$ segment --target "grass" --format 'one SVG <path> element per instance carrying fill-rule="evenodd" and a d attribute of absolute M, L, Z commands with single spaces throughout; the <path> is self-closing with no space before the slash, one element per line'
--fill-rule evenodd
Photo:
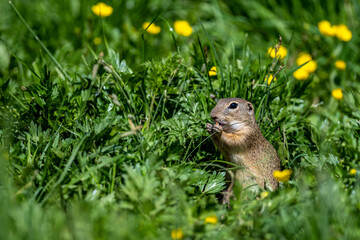
<path fill-rule="evenodd" d="M 2 239 L 171 239 L 178 230 L 178 239 L 359 239 L 360 203 L 359 175 L 353 171 L 359 169 L 360 120 L 359 101 L 359 32 L 357 16 L 360 8 L 357 1 L 336 2 L 300 1 L 287 2 L 258 0 L 251 3 L 244 1 L 173 2 L 153 1 L 109 1 L 115 12 L 107 18 L 99 18 L 90 11 L 96 1 L 48 1 L 0 3 L 0 144 L 0 230 Z M 236 184 L 235 191 L 237 198 L 231 201 L 231 210 L 220 204 L 221 192 L 226 186 L 225 174 L 230 170 L 205 130 L 205 124 L 211 121 L 209 114 L 215 103 L 210 94 L 218 97 L 242 97 L 253 103 L 262 133 L 277 149 L 283 169 L 292 169 L 294 173 L 289 181 L 267 196 L 246 191 Z M 321 35 L 317 27 L 320 20 L 328 20 L 333 24 L 346 23 L 354 37 L 348 42 Z M 296 80 L 292 75 L 299 67 L 295 62 L 300 51 L 310 53 L 317 63 L 317 70 L 305 81 Z M 283 59 L 270 59 L 266 50 L 277 43 L 280 34 L 289 54 Z M 171 31 L 174 20 L 187 19 L 195 30 L 189 38 Z M 158 35 L 152 35 L 142 29 L 142 23 L 155 21 L 162 29 Z M 348 63 L 343 72 L 335 68 L 334 63 L 338 58 Z M 335 88 L 341 88 L 344 96 L 339 100 L 330 95 Z M 277 73 L 277 80 L 268 85 L 264 81 L 267 75 Z M 211 76 L 207 73 L 213 66 L 217 66 L 217 76 Z M 206 223 L 206 218 L 215 216 L 217 223 Z M 99 45 L 92 42 L 97 36 L 103 40 Z"/>

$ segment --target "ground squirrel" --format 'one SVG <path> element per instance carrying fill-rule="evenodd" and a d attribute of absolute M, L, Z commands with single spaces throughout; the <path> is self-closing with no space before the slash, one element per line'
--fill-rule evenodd
<path fill-rule="evenodd" d="M 234 176 L 244 188 L 257 183 L 261 188 L 267 188 L 274 190 L 279 186 L 273 175 L 273 170 L 280 170 L 280 162 L 276 151 L 272 145 L 268 142 L 262 134 L 258 125 L 255 119 L 253 104 L 241 98 L 227 98 L 225 99 L 220 99 L 217 104 L 211 112 L 210 115 L 216 124 L 207 123 L 206 127 L 208 132 L 212 135 L 212 140 L 222 153 L 226 160 L 242 167 L 238 169 L 234 172 Z M 225 194 L 223 202 L 228 204 L 231 193 L 232 183 Z"/>

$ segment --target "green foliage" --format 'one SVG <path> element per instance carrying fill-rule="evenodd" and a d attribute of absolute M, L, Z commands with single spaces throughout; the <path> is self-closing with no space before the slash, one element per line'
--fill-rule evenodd
<path fill-rule="evenodd" d="M 359 53 L 358 2 L 280 1 L 263 0 L 251 1 L 170 2 L 162 1 L 107 1 L 115 10 L 109 18 L 100 18 L 91 12 L 92 1 L 73 0 L 69 1 L 17 1 L 11 5 L 4 0 L 0 5 L 0 239 L 169 239 L 173 230 L 181 229 L 185 239 L 358 239 L 360 235 L 358 228 L 360 204 L 359 174 L 353 171 L 359 169 L 360 130 Z M 262 133 L 277 149 L 283 169 L 294 169 L 291 181 L 281 184 L 279 189 L 267 195 L 252 193 L 235 184 L 236 199 L 231 199 L 231 209 L 221 204 L 222 192 L 227 186 L 226 174 L 230 167 L 215 148 L 205 129 L 205 124 L 211 121 L 209 114 L 216 103 L 210 98 L 210 93 L 218 97 L 241 97 L 253 102 Z M 317 27 L 320 20 L 329 20 L 333 24 L 346 23 L 354 36 L 349 43 L 321 35 Z M 296 58 L 299 52 L 309 52 L 319 67 L 306 81 L 297 81 L 292 74 L 297 69 Z M 268 47 L 274 46 L 280 34 L 288 53 L 285 59 L 271 59 L 267 54 Z M 185 18 L 192 25 L 194 32 L 187 38 L 172 31 L 174 21 Z M 163 29 L 154 36 L 142 29 L 142 23 L 152 21 Z M 339 101 L 331 96 L 331 90 L 342 87 L 344 97 Z M 334 68 L 334 60 L 346 60 L 346 71 Z M 278 79 L 269 85 L 264 81 L 270 73 Z M 206 223 L 206 218 L 215 216 L 217 223 Z M 15 7 L 24 18 L 22 22 L 11 6 Z M 208 73 L 213 66 L 217 68 L 215 77 Z M 97 36 L 103 40 L 99 45 L 93 41 Z M 34 40 L 30 30 L 39 37 Z"/>

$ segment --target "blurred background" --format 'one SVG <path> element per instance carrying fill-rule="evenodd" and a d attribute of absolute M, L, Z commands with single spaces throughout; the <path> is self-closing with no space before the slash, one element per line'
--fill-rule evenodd
<path fill-rule="evenodd" d="M 145 60 L 156 59 L 166 56 L 172 51 L 178 51 L 185 57 L 195 54 L 193 45 L 197 43 L 197 38 L 204 39 L 211 38 L 222 64 L 233 63 L 244 54 L 244 46 L 260 57 L 268 56 L 268 48 L 275 45 L 280 35 L 283 39 L 282 44 L 288 51 L 286 62 L 287 67 L 294 67 L 297 56 L 303 52 L 309 53 L 317 62 L 318 69 L 314 75 L 314 84 L 322 85 L 327 82 L 333 88 L 340 85 L 341 79 L 348 79 L 352 76 L 334 69 L 335 60 L 343 60 L 354 73 L 359 74 L 359 55 L 353 53 L 357 51 L 359 46 L 357 13 L 359 8 L 359 1 L 317 1 L 313 0 L 299 1 L 220 1 L 109 1 L 105 2 L 112 8 L 112 13 L 104 18 L 97 16 L 91 9 L 99 2 L 95 1 L 74 0 L 70 1 L 13 1 L 25 19 L 59 62 L 66 65 L 66 68 L 78 71 L 76 64 L 82 61 L 82 57 L 88 57 L 91 51 L 98 53 L 106 49 L 106 44 L 120 54 L 120 59 L 125 59 L 131 68 L 135 68 Z M 0 43 L 1 57 L 0 66 L 2 78 L 17 77 L 17 61 L 11 60 L 11 51 L 26 62 L 39 55 L 41 48 L 5 0 L 1 3 Z M 352 32 L 352 39 L 348 43 L 335 37 L 324 36 L 319 32 L 318 23 L 325 20 L 334 25 L 345 24 Z M 189 36 L 173 33 L 174 21 L 185 20 L 190 24 L 193 32 Z M 143 24 L 155 19 L 154 24 L 162 29 L 157 33 L 144 32 Z M 329 95 L 330 88 L 325 93 L 322 87 L 317 89 L 316 95 Z M 210 50 L 207 40 L 203 47 Z"/>

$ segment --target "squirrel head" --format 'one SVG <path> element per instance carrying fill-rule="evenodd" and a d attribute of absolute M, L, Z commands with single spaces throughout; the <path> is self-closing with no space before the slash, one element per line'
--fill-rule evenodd
<path fill-rule="evenodd" d="M 229 133 L 233 133 L 241 131 L 250 128 L 254 128 L 254 124 L 257 126 L 255 119 L 254 110 L 252 103 L 240 98 L 226 98 L 224 99 L 220 99 L 217 104 L 211 112 L 210 115 L 214 121 L 222 126 L 224 131 Z"/>

